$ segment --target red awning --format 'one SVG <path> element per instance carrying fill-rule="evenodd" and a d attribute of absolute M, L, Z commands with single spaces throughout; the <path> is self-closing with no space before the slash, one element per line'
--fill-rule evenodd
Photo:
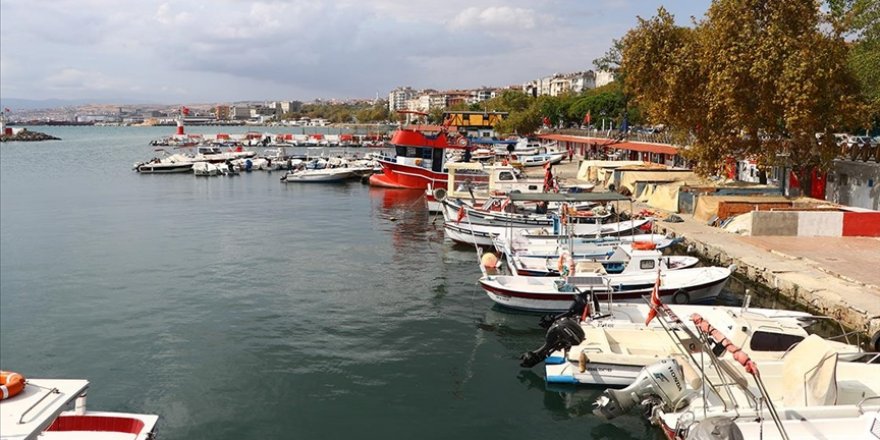
<path fill-rule="evenodd" d="M 671 145 L 642 142 L 627 141 L 619 142 L 613 139 L 554 134 L 544 134 L 537 137 L 541 139 L 569 142 L 584 144 L 593 144 L 602 147 L 606 147 L 615 149 L 653 153 L 675 155 L 679 153 L 679 148 Z"/>

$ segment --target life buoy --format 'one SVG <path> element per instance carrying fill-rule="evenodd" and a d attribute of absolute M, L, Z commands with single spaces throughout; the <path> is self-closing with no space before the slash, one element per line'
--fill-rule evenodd
<path fill-rule="evenodd" d="M 447 190 L 443 188 L 437 188 L 433 190 L 433 195 L 436 201 L 443 201 L 446 199 L 447 195 Z"/>
<path fill-rule="evenodd" d="M 690 299 L 689 295 L 686 291 L 682 290 L 678 290 L 673 296 L 673 303 L 678 304 L 686 304 L 690 303 Z"/>
<path fill-rule="evenodd" d="M 20 393 L 25 388 L 26 382 L 25 378 L 21 374 L 14 372 L 0 370 L 0 391 L 3 395 L 0 395 L 0 400 L 6 399 L 14 396 Z"/>
<path fill-rule="evenodd" d="M 652 250 L 656 249 L 656 245 L 654 242 L 646 241 L 634 241 L 631 247 L 635 250 Z"/>

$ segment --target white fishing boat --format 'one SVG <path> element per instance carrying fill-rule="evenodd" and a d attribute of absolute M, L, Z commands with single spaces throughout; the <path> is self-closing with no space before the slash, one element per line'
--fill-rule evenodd
<path fill-rule="evenodd" d="M 546 382 L 553 383 L 616 386 L 627 386 L 635 381 L 643 367 L 681 353 L 679 347 L 692 353 L 700 344 L 686 335 L 682 335 L 683 345 L 668 335 L 668 331 L 681 332 L 675 329 L 669 330 L 663 326 L 660 319 L 649 321 L 650 305 L 642 303 L 615 303 L 598 312 L 596 305 L 590 305 L 589 318 L 578 323 L 577 317 L 562 317 L 549 328 L 542 348 L 522 354 L 522 366 L 531 367 L 542 361 L 545 363 Z M 745 352 L 757 360 L 779 360 L 794 345 L 805 339 L 809 334 L 805 328 L 821 319 L 805 312 L 741 307 L 685 305 L 669 305 L 668 309 L 678 316 L 688 316 L 697 313 L 713 321 L 727 338 L 744 348 Z M 860 347 L 840 342 L 829 342 L 837 353 L 860 354 Z M 579 335 L 577 339 L 566 339 L 565 330 Z M 716 351 L 722 358 L 731 357 L 730 353 Z M 577 324 L 582 332 L 569 331 Z M 695 333 L 696 327 L 690 322 L 690 330 Z"/>
<path fill-rule="evenodd" d="M 864 354 L 853 359 L 836 351 L 827 341 L 813 334 L 805 338 L 777 360 L 756 362 L 738 346 L 725 337 L 719 329 L 697 314 L 691 317 L 702 336 L 724 347 L 732 356 L 717 358 L 706 350 L 662 360 L 644 368 L 634 383 L 624 390 L 606 390 L 596 402 L 594 413 L 607 419 L 619 416 L 641 402 L 646 402 L 651 420 L 661 426 L 668 439 L 721 439 L 728 440 L 748 438 L 799 439 L 838 439 L 877 438 L 878 428 L 875 412 L 880 410 L 880 365 L 877 354 Z"/>
<path fill-rule="evenodd" d="M 479 281 L 482 288 L 495 303 L 508 308 L 528 311 L 555 312 L 566 310 L 570 305 L 578 290 L 590 292 L 601 301 L 611 298 L 616 302 L 640 302 L 643 296 L 651 295 L 657 276 L 653 271 L 617 274 L 606 274 L 601 264 L 585 262 L 578 263 L 572 276 L 564 277 L 536 277 L 505 275 L 484 275 Z M 678 304 L 710 303 L 715 300 L 723 288 L 732 272 L 731 268 L 717 267 L 697 267 L 688 269 L 660 271 L 661 280 L 660 295 L 667 302 Z"/>
<path fill-rule="evenodd" d="M 542 154 L 538 154 L 529 156 L 520 156 L 519 160 L 522 165 L 527 167 L 542 166 L 548 164 L 559 164 L 565 157 L 567 153 L 546 153 Z"/>
<path fill-rule="evenodd" d="M 491 226 L 469 223 L 466 217 L 460 220 L 450 221 L 444 221 L 444 230 L 447 236 L 452 240 L 463 244 L 487 247 L 493 246 L 493 238 L 498 237 L 506 238 L 519 235 L 525 236 L 552 237 L 567 237 L 559 227 L 542 227 L 536 228 L 505 226 Z M 598 224 L 587 223 L 583 224 L 574 224 L 568 226 L 571 236 L 580 237 L 624 236 L 633 234 L 650 221 L 646 219 L 640 219 L 621 222 Z"/>
<path fill-rule="evenodd" d="M 601 245 L 597 244 L 558 247 L 554 250 L 546 249 L 530 249 L 519 251 L 513 251 L 501 244 L 508 268 L 513 275 L 532 276 L 558 276 L 568 266 L 569 270 L 582 262 L 594 262 L 602 265 L 603 269 L 610 274 L 630 273 L 661 270 L 678 270 L 694 267 L 700 262 L 696 256 L 664 256 L 652 241 L 633 241 L 628 243 L 622 243 Z M 496 250 L 503 241 L 496 239 Z M 671 243 L 673 239 L 666 239 Z"/>
<path fill-rule="evenodd" d="M 208 162 L 197 162 L 192 165 L 192 171 L 195 176 L 216 176 L 222 174 L 221 167 L 225 167 L 225 164 L 215 164 Z"/>
<path fill-rule="evenodd" d="M 322 169 L 305 169 L 289 172 L 280 179 L 284 182 L 295 182 L 308 183 L 313 182 L 328 183 L 343 182 L 349 180 L 358 176 L 357 171 L 353 169 L 345 168 L 324 168 Z"/>
<path fill-rule="evenodd" d="M 7 397 L 7 389 L 5 385 L 3 398 L 0 402 L 0 439 L 108 439 L 149 440 L 155 438 L 155 429 L 158 419 L 157 415 L 94 411 L 86 410 L 86 396 L 89 390 L 88 380 L 70 379 L 37 379 L 29 378 L 18 392 Z M 0 372 L 0 375 L 7 376 L 11 372 Z M 19 376 L 20 380 L 24 383 L 24 378 Z"/>
<path fill-rule="evenodd" d="M 192 171 L 193 163 L 193 159 L 189 156 L 181 154 L 175 154 L 160 158 L 154 158 L 147 162 L 135 163 L 133 169 L 142 174 L 156 174 L 179 173 L 187 173 Z"/>

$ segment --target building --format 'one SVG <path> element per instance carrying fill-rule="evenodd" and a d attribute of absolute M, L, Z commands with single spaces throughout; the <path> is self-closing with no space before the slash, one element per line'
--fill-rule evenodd
<path fill-rule="evenodd" d="M 407 108 L 407 102 L 416 96 L 416 92 L 410 87 L 398 87 L 390 92 L 388 101 L 389 111 L 393 113 L 399 110 Z"/>
<path fill-rule="evenodd" d="M 470 91 L 467 101 L 468 104 L 474 104 L 482 102 L 496 97 L 496 90 L 491 88 L 487 88 L 483 88 Z"/>
<path fill-rule="evenodd" d="M 598 88 L 608 84 L 615 80 L 613 72 L 607 71 L 599 71 L 595 73 L 595 83 L 594 87 Z"/>
<path fill-rule="evenodd" d="M 251 116 L 250 106 L 241 105 L 235 105 L 229 108 L 229 120 L 248 120 Z"/>
<path fill-rule="evenodd" d="M 558 96 L 568 93 L 578 93 L 595 88 L 613 81 L 613 74 L 609 72 L 595 72 L 591 70 L 563 74 L 557 73 L 549 76 L 537 79 L 525 83 L 520 87 L 525 94 L 535 97 L 548 95 L 551 96 Z"/>
<path fill-rule="evenodd" d="M 226 105 L 217 105 L 215 109 L 215 116 L 217 120 L 225 121 L 231 119 L 230 106 Z"/>

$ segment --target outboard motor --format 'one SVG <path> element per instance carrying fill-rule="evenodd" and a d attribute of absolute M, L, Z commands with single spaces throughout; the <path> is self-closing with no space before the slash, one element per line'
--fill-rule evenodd
<path fill-rule="evenodd" d="M 673 359 L 665 359 L 643 368 L 633 384 L 621 390 L 606 389 L 594 404 L 593 414 L 606 419 L 611 419 L 624 414 L 637 404 L 653 397 L 658 398 L 670 407 L 686 393 L 684 374 L 681 365 Z"/>
<path fill-rule="evenodd" d="M 529 368 L 534 366 L 541 362 L 548 357 L 551 352 L 558 350 L 566 350 L 581 343 L 585 338 L 585 334 L 576 318 L 567 317 L 556 320 L 549 328 L 545 337 L 545 344 L 536 350 L 527 352 L 520 356 L 522 367 Z"/>

